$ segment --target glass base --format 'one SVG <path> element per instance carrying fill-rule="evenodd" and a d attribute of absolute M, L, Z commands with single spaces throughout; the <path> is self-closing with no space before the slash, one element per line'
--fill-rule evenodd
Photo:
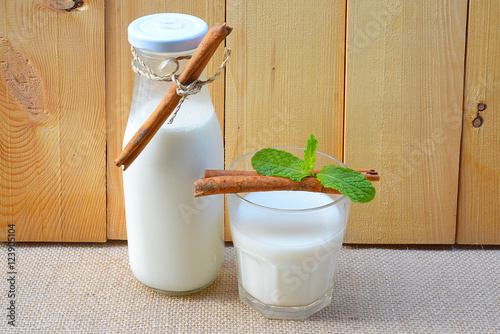
<path fill-rule="evenodd" d="M 217 275 L 211 282 L 206 285 L 202 286 L 202 287 L 191 290 L 185 291 L 172 291 L 159 289 L 151 287 L 141 282 L 142 284 L 156 292 L 166 295 L 176 296 L 187 295 L 195 293 L 200 291 L 206 288 L 212 284 L 217 278 Z"/>
<path fill-rule="evenodd" d="M 303 320 L 327 306 L 331 303 L 333 288 L 333 283 L 330 288 L 321 298 L 310 304 L 302 306 L 283 306 L 271 305 L 263 303 L 251 295 L 240 285 L 238 284 L 240 300 L 242 301 L 265 317 L 271 319 Z"/>

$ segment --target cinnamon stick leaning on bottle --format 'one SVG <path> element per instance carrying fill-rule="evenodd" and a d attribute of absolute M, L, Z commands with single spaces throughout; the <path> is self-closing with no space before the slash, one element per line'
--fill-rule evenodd
<path fill-rule="evenodd" d="M 294 191 L 301 191 L 318 192 L 334 194 L 341 194 L 338 190 L 330 188 L 325 188 L 316 177 L 307 177 L 298 182 L 292 180 L 287 178 L 261 175 L 254 171 L 222 170 L 224 171 L 214 170 L 205 170 L 205 177 L 195 182 L 194 196 L 197 197 L 220 194 L 246 192 L 279 191 L 287 190 Z M 374 170 L 358 170 L 368 179 L 372 181 L 379 181 L 379 174 Z"/>
<path fill-rule="evenodd" d="M 176 93 L 177 85 L 173 84 L 170 88 L 156 109 L 134 135 L 129 142 L 114 161 L 117 167 L 124 166 L 125 171 L 142 151 L 172 113 L 181 98 L 181 96 Z M 221 42 L 229 35 L 232 30 L 226 23 L 218 24 L 218 23 L 209 30 L 177 80 L 182 84 L 187 86 L 199 77 Z"/>

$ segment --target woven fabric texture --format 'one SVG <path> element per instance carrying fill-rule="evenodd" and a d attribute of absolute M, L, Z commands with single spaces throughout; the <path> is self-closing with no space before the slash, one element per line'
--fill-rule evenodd
<path fill-rule="evenodd" d="M 218 278 L 210 287 L 194 295 L 170 297 L 157 293 L 144 286 L 135 279 L 129 268 L 126 242 L 113 241 L 102 244 L 70 244 L 21 243 L 16 246 L 17 265 L 16 286 L 16 329 L 10 327 L 4 314 L 1 318 L 0 332 L 39 333 L 500 333 L 500 249 L 442 247 L 437 249 L 415 249 L 348 247 L 342 249 L 338 267 L 332 304 L 304 321 L 268 320 L 241 302 L 238 297 L 234 249 L 226 246 L 223 268 Z M 0 306 L 5 314 L 8 301 L 6 292 L 1 294 Z M 9 288 L 4 279 L 4 292 Z M 7 245 L 3 244 L 6 254 Z"/>

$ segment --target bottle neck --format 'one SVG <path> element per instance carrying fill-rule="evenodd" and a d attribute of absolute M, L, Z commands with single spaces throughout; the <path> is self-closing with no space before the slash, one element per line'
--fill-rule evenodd
<path fill-rule="evenodd" d="M 192 56 L 195 50 L 189 50 L 181 52 L 171 53 L 161 52 L 157 52 L 145 49 L 136 49 L 137 54 L 144 63 L 156 74 L 161 76 L 166 75 L 172 72 L 175 68 L 175 63 L 168 64 L 163 70 L 159 67 L 166 59 L 173 58 L 183 56 Z M 179 60 L 179 70 L 175 73 L 180 74 L 187 64 L 188 60 Z"/>
<path fill-rule="evenodd" d="M 172 85 L 172 81 L 162 81 L 152 80 L 147 77 L 137 73 L 135 79 L 133 95 L 130 112 L 130 117 L 134 118 L 140 124 L 144 123 L 149 116 L 160 102 Z M 189 50 L 184 52 L 172 53 L 158 52 L 142 49 L 136 49 L 137 55 L 144 63 L 148 67 L 157 75 L 164 76 L 175 70 L 175 64 L 169 64 L 161 71 L 159 67 L 161 63 L 170 58 L 182 56 L 192 55 L 195 50 Z M 198 103 L 202 102 L 210 105 L 213 112 L 207 85 L 197 94 L 191 96 L 185 103 Z M 179 68 L 175 74 L 180 74 L 190 60 L 186 59 L 184 60 L 179 60 Z M 200 80 L 207 80 L 204 70 L 199 77 Z M 152 102 L 150 107 L 145 105 Z"/>

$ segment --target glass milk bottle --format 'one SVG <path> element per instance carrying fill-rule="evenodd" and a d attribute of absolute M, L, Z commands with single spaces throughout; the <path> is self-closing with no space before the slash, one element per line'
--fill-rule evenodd
<path fill-rule="evenodd" d="M 194 198 L 194 182 L 203 176 L 205 169 L 223 169 L 223 140 L 220 126 L 213 107 L 207 85 L 200 92 L 186 98 L 172 124 L 165 123 L 137 158 L 123 174 L 129 259 L 132 271 L 139 281 L 158 292 L 174 295 L 193 293 L 211 284 L 216 278 L 221 267 L 224 251 L 223 228 L 223 195 L 206 197 L 202 199 Z M 175 65 L 170 64 L 162 71 L 159 66 L 165 59 L 186 55 L 192 55 L 208 30 L 207 24 L 199 18 L 182 14 L 155 14 L 139 18 L 131 23 L 128 29 L 128 39 L 145 65 L 158 75 L 165 75 L 175 69 Z M 158 105 L 172 83 L 163 81 L 158 81 L 136 74 L 131 108 L 124 138 L 124 146 Z M 179 75 L 188 60 L 180 60 Z M 199 79 L 205 80 L 204 72 Z"/>

